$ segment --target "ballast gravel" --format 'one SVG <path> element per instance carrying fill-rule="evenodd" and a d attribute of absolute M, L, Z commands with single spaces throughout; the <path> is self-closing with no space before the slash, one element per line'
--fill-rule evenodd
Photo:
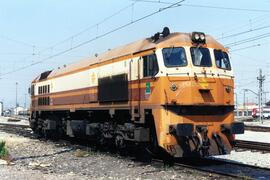
<path fill-rule="evenodd" d="M 213 158 L 229 161 L 239 162 L 239 163 L 252 165 L 270 169 L 270 153 L 266 153 L 247 150 L 243 151 L 236 151 L 234 150 L 230 153 L 232 154 L 216 156 Z"/>
<path fill-rule="evenodd" d="M 70 143 L 63 141 L 56 142 L 39 140 L 34 137 L 30 129 L 16 130 L 16 128 L 8 129 L 3 126 L 0 126 L 0 141 L 5 139 L 12 158 L 10 165 L 0 165 L 0 180 L 18 180 L 34 180 L 38 179 L 59 180 L 102 179 L 183 179 L 229 179 L 226 177 L 221 177 L 217 175 L 201 172 L 176 166 L 171 167 L 165 166 L 160 166 L 133 160 L 127 157 L 122 157 L 116 154 L 103 152 L 93 151 L 85 146 L 73 145 Z"/>

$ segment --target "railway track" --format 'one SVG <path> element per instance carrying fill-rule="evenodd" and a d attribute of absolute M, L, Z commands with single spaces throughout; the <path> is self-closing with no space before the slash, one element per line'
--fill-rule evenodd
<path fill-rule="evenodd" d="M 177 166 L 189 169 L 212 174 L 217 174 L 223 176 L 234 178 L 245 179 L 270 179 L 270 168 L 265 168 L 251 165 L 238 163 L 238 162 L 222 160 L 213 158 L 198 158 L 194 159 L 177 159 L 175 163 L 174 162 L 174 166 Z M 154 159 L 153 162 L 158 163 L 163 163 L 163 161 L 158 159 Z"/>
<path fill-rule="evenodd" d="M 174 167 L 175 166 L 192 170 L 203 172 L 210 174 L 216 174 L 222 176 L 233 178 L 250 179 L 270 179 L 270 169 L 244 164 L 243 164 L 236 162 L 210 158 L 199 158 L 194 159 L 175 159 L 174 163 Z M 24 135 L 25 132 L 25 136 L 29 136 L 30 137 L 34 135 L 29 132 L 25 129 L 29 127 L 25 125 L 11 124 L 6 124 L 0 123 L 0 129 L 5 129 L 6 131 Z M 159 163 L 160 166 L 164 166 L 164 164 L 162 160 L 158 159 L 154 159 L 152 163 Z"/>
<path fill-rule="evenodd" d="M 0 117 L 0 126 L 11 127 L 15 127 L 28 128 L 29 126 L 29 121 L 27 117 L 22 117 L 19 116 L 15 117 Z"/>
<path fill-rule="evenodd" d="M 270 152 L 270 144 L 268 143 L 259 142 L 251 141 L 240 140 L 236 140 L 235 148 L 236 146 L 236 148 L 247 149 L 259 151 L 266 152 Z"/>
<path fill-rule="evenodd" d="M 30 126 L 26 124 L 22 124 L 10 123 L 0 123 L 0 126 L 11 127 L 18 127 L 25 128 L 29 128 Z"/>
<path fill-rule="evenodd" d="M 260 132 L 270 132 L 270 127 L 258 126 L 251 126 L 245 125 L 245 130 L 255 131 Z"/>

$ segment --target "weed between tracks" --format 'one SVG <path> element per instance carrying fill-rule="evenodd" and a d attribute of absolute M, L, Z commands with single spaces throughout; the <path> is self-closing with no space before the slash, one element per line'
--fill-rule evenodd
<path fill-rule="evenodd" d="M 9 158 L 9 153 L 6 147 L 6 145 L 5 141 L 1 141 L 0 144 L 0 159 L 3 159 L 8 160 Z"/>
<path fill-rule="evenodd" d="M 91 155 L 95 155 L 95 151 L 94 153 L 91 149 L 86 148 L 88 149 L 86 150 L 77 149 L 74 153 L 75 156 L 78 157 L 87 157 Z"/>

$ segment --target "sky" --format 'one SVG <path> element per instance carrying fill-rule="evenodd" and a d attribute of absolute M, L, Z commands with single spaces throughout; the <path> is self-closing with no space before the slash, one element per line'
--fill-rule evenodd
<path fill-rule="evenodd" d="M 176 7 L 167 9 L 150 17 L 135 23 L 131 23 L 140 18 L 159 10 L 177 1 L 173 0 L 151 0 L 147 2 L 137 2 L 129 0 L 98 0 L 94 1 L 84 0 L 45 0 L 41 1 L 31 0 L 24 1 L 18 0 L 0 1 L 0 101 L 4 102 L 5 107 L 15 106 L 16 82 L 18 91 L 18 103 L 24 107 L 25 100 L 28 107 L 30 100 L 27 90 L 32 80 L 42 72 L 60 67 L 118 46 L 151 36 L 155 33 L 162 30 L 165 25 L 173 32 L 187 32 L 200 31 L 213 36 L 230 50 L 230 55 L 235 75 L 235 82 L 237 98 L 240 104 L 243 100 L 243 89 L 247 88 L 258 93 L 258 83 L 257 78 L 260 68 L 265 76 L 264 91 L 270 92 L 270 0 L 260 0 L 256 1 L 244 0 L 211 1 L 207 0 L 186 0 Z M 256 95 L 250 92 L 246 92 L 247 102 L 257 102 Z M 100 36 L 127 23 L 131 24 L 126 27 L 100 38 Z M 270 93 L 266 93 L 266 99 L 270 101 Z M 78 48 L 73 48 L 81 44 Z"/>

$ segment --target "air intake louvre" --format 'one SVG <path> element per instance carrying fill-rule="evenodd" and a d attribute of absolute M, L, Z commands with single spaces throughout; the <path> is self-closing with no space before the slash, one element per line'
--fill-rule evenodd
<path fill-rule="evenodd" d="M 119 74 L 121 75 L 117 75 L 101 78 L 98 79 L 98 100 L 101 102 L 111 102 L 124 101 L 128 101 L 128 79 L 127 74 Z"/>

